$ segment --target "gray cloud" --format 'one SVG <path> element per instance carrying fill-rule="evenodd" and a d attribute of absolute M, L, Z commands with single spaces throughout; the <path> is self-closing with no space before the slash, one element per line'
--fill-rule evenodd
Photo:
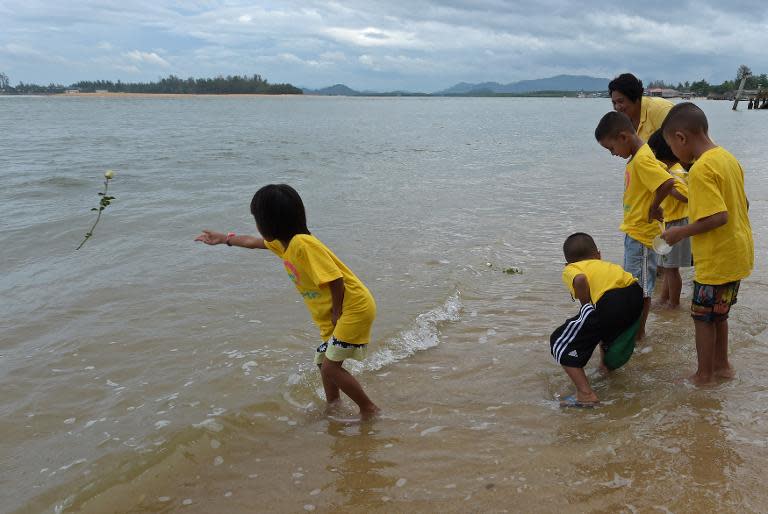
<path fill-rule="evenodd" d="M 162 74 L 205 76 L 234 73 L 260 73 L 272 81 L 317 87 L 341 81 L 362 89 L 403 89 L 433 91 L 460 81 L 509 81 L 567 73 L 608 77 L 630 70 L 643 78 L 676 81 L 705 78 L 716 83 L 733 76 L 738 65 L 744 62 L 757 72 L 768 71 L 768 59 L 763 52 L 768 24 L 762 2 L 740 1 L 726 3 L 710 1 L 672 3 L 658 0 L 632 4 L 594 0 L 577 3 L 555 0 L 510 2 L 499 0 L 407 2 L 403 0 L 342 2 L 314 0 L 250 3 L 231 1 L 86 1 L 66 3 L 42 0 L 0 1 L 0 68 L 15 81 L 64 82 L 87 78 L 153 79 Z"/>

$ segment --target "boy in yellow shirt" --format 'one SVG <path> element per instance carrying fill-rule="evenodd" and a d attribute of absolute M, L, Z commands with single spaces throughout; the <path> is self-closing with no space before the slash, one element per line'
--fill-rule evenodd
<path fill-rule="evenodd" d="M 562 278 L 572 297 L 580 301 L 581 307 L 578 315 L 569 319 L 554 331 L 550 338 L 551 354 L 564 370 L 577 388 L 575 396 L 569 396 L 560 403 L 564 407 L 587 407 L 596 405 L 599 401 L 586 376 L 584 369 L 597 345 L 601 343 L 602 369 L 615 369 L 623 365 L 632 354 L 643 306 L 642 290 L 633 276 L 617 265 L 603 260 L 592 237 L 584 233 L 576 233 L 569 236 L 564 243 L 563 250 L 567 263 L 563 271 Z"/>
<path fill-rule="evenodd" d="M 676 181 L 673 189 L 661 205 L 663 211 L 665 228 L 676 226 L 686 226 L 688 222 L 688 200 L 687 171 L 682 167 L 664 139 L 661 130 L 656 130 L 647 141 L 649 146 L 658 160 L 662 162 Z M 690 238 L 685 238 L 673 246 L 668 254 L 660 255 L 659 264 L 662 280 L 662 286 L 659 298 L 662 305 L 666 304 L 666 308 L 675 309 L 679 308 L 682 285 L 682 279 L 679 268 L 691 267 L 691 257 Z"/>
<path fill-rule="evenodd" d="M 655 283 L 657 263 L 657 256 L 652 247 L 653 239 L 662 233 L 659 222 L 664 219 L 660 204 L 674 187 L 675 181 L 656 158 L 648 145 L 637 135 L 631 121 L 625 114 L 618 112 L 608 112 L 600 121 L 595 131 L 595 136 L 600 145 L 610 151 L 612 155 L 628 159 L 625 172 L 625 183 L 623 199 L 624 214 L 620 230 L 625 233 L 624 248 L 624 269 L 633 275 L 638 281 L 643 290 L 644 298 L 643 312 L 637 338 L 642 339 L 645 334 L 645 327 Z"/>
<path fill-rule="evenodd" d="M 728 316 L 731 306 L 736 303 L 740 281 L 750 275 L 754 262 L 754 247 L 745 191 L 743 169 L 735 157 L 709 138 L 707 117 L 694 103 L 686 102 L 677 105 L 671 110 L 662 128 L 664 138 L 682 164 L 694 162 L 689 173 L 689 226 L 668 228 L 661 236 L 671 245 L 686 237 L 690 237 L 695 261 L 695 277 L 691 310 L 694 321 L 698 364 L 697 371 L 688 379 L 696 385 L 710 384 L 717 378 L 733 378 L 733 370 L 728 359 Z"/>

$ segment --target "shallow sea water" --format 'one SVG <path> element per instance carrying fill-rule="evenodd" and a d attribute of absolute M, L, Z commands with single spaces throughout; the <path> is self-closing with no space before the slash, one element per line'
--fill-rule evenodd
<path fill-rule="evenodd" d="M 730 112 L 730 103 L 702 101 L 714 139 L 734 153 L 744 165 L 756 247 L 755 272 L 745 280 L 731 318 L 731 354 L 738 378 L 711 388 L 695 389 L 675 382 L 694 367 L 693 325 L 685 311 L 652 311 L 648 339 L 625 368 L 593 383 L 604 405 L 594 410 L 562 410 L 555 399 L 572 388 L 549 354 L 548 333 L 577 310 L 560 281 L 562 239 L 577 229 L 594 235 L 605 258 L 620 263 L 623 162 L 599 148 L 592 135 L 597 120 L 611 107 L 607 100 L 543 99 L 293 98 L 0 98 L 0 122 L 9 129 L 0 140 L 0 292 L 0 444 L 4 465 L 0 475 L 0 512 L 207 512 L 765 512 L 768 499 L 762 479 L 768 459 L 767 320 L 762 301 L 768 293 L 765 259 L 768 228 L 768 167 L 760 147 L 768 131 L 765 112 Z M 254 232 L 248 202 L 259 185 L 280 181 L 295 185 L 307 205 L 310 228 L 368 284 L 380 307 L 369 360 L 349 366 L 384 413 L 378 420 L 359 424 L 349 399 L 332 417 L 324 415 L 321 383 L 310 359 L 319 339 L 299 298 L 272 253 L 193 244 L 200 228 Z M 118 172 L 110 187 L 116 199 L 84 249 L 74 250 L 91 222 L 103 171 Z M 687 272 L 682 303 L 689 301 L 691 272 Z M 522 275 L 503 274 L 511 266 L 521 267 Z"/>

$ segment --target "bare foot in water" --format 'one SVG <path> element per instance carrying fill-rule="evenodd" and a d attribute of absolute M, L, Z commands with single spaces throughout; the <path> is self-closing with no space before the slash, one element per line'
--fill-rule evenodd
<path fill-rule="evenodd" d="M 373 407 L 365 410 L 360 409 L 360 414 L 361 420 L 365 421 L 370 420 L 377 417 L 381 413 L 381 409 L 374 405 Z"/>
<path fill-rule="evenodd" d="M 326 415 L 335 414 L 337 413 L 342 404 L 341 399 L 338 399 L 331 402 L 326 402 L 325 413 Z"/>
<path fill-rule="evenodd" d="M 692 375 L 679 379 L 679 382 L 687 382 L 693 385 L 698 387 L 703 386 L 713 385 L 715 382 L 712 376 L 702 376 L 697 373 L 693 373 Z"/>
<path fill-rule="evenodd" d="M 723 379 L 729 380 L 735 378 L 735 370 L 730 366 L 721 368 L 714 371 L 714 376 L 718 378 Z"/>

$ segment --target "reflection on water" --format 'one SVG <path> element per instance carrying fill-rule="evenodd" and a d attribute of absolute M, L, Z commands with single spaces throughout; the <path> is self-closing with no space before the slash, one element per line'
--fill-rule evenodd
<path fill-rule="evenodd" d="M 651 312 L 648 338 L 625 368 L 593 383 L 604 405 L 591 411 L 560 409 L 554 398 L 572 387 L 549 355 L 548 334 L 577 309 L 560 282 L 562 239 L 577 229 L 592 233 L 606 259 L 621 262 L 620 211 L 623 166 L 593 142 L 593 125 L 610 106 L 599 100 L 520 99 L 199 99 L 150 100 L 4 99 L 0 120 L 27 119 L 26 127 L 0 140 L 0 151 L 8 165 L 1 168 L 0 214 L 7 223 L 0 248 L 0 289 L 9 302 L 0 303 L 2 401 L 0 503 L 7 512 L 354 512 L 763 512 L 768 500 L 761 478 L 768 458 L 765 377 L 768 372 L 768 321 L 762 308 L 768 285 L 764 264 L 768 218 L 767 170 L 758 144 L 768 129 L 759 113 L 732 113 L 725 103 L 703 102 L 715 139 L 740 158 L 745 168 L 757 249 L 755 274 L 744 282 L 731 317 L 731 351 L 737 379 L 704 390 L 677 383 L 694 365 L 693 326 L 685 310 Z M 305 197 L 311 227 L 369 285 L 380 307 L 370 359 L 351 368 L 385 414 L 365 425 L 344 422 L 356 411 L 348 402 L 333 419 L 324 415 L 319 374 L 310 361 L 318 335 L 272 255 L 194 245 L 190 239 L 206 226 L 244 233 L 255 230 L 246 204 L 258 185 L 277 181 L 293 183 Z M 72 251 L 90 220 L 88 209 L 105 168 L 116 168 L 115 202 L 86 251 Z M 541 112 L 558 112 L 558 124 L 549 124 Z M 522 275 L 500 272 L 515 265 Z M 682 296 L 689 298 L 690 272 Z"/>

